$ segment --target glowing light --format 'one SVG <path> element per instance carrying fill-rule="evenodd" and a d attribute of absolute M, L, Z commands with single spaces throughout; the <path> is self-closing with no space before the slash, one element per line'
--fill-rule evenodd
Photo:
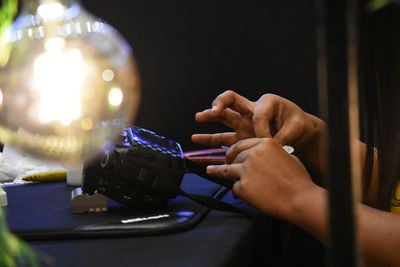
<path fill-rule="evenodd" d="M 55 37 L 57 38 L 53 38 L 46 40 L 45 45 L 45 49 L 50 52 L 60 52 L 63 48 L 65 44 L 65 40 L 64 39 L 60 37 Z"/>
<path fill-rule="evenodd" d="M 64 11 L 64 7 L 62 4 L 58 3 L 48 3 L 39 5 L 37 10 L 38 14 L 44 19 L 46 20 L 49 19 L 60 19 L 63 15 Z"/>
<path fill-rule="evenodd" d="M 123 94 L 121 89 L 119 88 L 112 88 L 109 93 L 108 99 L 110 104 L 114 106 L 118 106 L 122 103 L 123 99 Z"/>
<path fill-rule="evenodd" d="M 93 122 L 92 121 L 90 118 L 87 118 L 81 121 L 81 128 L 86 131 L 91 130 L 93 126 Z"/>
<path fill-rule="evenodd" d="M 115 75 L 114 73 L 115 72 L 110 69 L 108 69 L 104 71 L 102 75 L 103 80 L 108 82 L 113 80 Z"/>
<path fill-rule="evenodd" d="M 43 123 L 48 123 L 52 121 L 60 121 L 63 125 L 68 126 L 75 119 L 80 118 L 80 89 L 83 82 L 83 60 L 81 52 L 76 49 L 61 51 L 63 46 L 63 38 L 54 38 L 47 41 L 45 45 L 47 51 L 38 56 L 34 63 L 34 89 L 38 91 L 40 100 L 37 102 L 38 116 L 39 120 Z"/>
<path fill-rule="evenodd" d="M 64 117 L 60 118 L 60 120 L 61 124 L 65 126 L 69 126 L 71 124 L 72 120 L 71 118 L 66 117 L 62 118 Z"/>
<path fill-rule="evenodd" d="M 10 144 L 33 156 L 53 161 L 73 163 L 92 158 L 101 151 L 103 144 L 119 137 L 121 126 L 134 121 L 140 97 L 140 81 L 131 48 L 124 38 L 112 27 L 83 9 L 79 4 L 80 0 L 24 0 L 18 16 L 11 27 L 0 38 L 0 46 L 9 49 L 6 55 L 0 56 L 0 133 L 0 142 Z"/>

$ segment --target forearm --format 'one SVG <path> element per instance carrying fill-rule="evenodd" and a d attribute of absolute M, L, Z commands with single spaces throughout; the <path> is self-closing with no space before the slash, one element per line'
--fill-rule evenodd
<path fill-rule="evenodd" d="M 302 228 L 308 232 L 323 243 L 325 244 L 327 240 L 328 224 L 328 194 L 326 190 L 318 186 L 314 186 L 306 191 L 308 192 L 303 192 L 300 196 L 292 198 L 289 204 L 290 206 L 290 211 L 288 215 L 285 219 L 294 224 Z"/>
<path fill-rule="evenodd" d="M 375 209 L 360 203 L 356 203 L 357 225 L 361 255 L 361 260 L 363 260 L 367 266 L 400 266 L 400 255 L 397 250 L 400 246 L 400 215 Z M 326 245 L 328 239 L 328 220 L 329 216 L 328 211 L 328 194 L 326 190 L 316 186 L 300 197 L 293 199 L 294 202 L 292 211 L 286 219 L 307 231 Z"/>
<path fill-rule="evenodd" d="M 358 216 L 358 226 L 361 250 L 367 266 L 400 266 L 400 256 L 398 249 L 400 246 L 400 215 L 375 209 L 359 203 L 357 208 Z"/>

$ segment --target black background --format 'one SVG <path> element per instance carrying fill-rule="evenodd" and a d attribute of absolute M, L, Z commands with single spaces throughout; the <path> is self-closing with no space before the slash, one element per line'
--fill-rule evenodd
<path fill-rule="evenodd" d="M 205 0 L 201 1 L 185 0 L 151 0 L 131 1 L 115 0 L 111 1 L 81 0 L 82 5 L 89 11 L 115 27 L 133 47 L 142 80 L 142 97 L 136 125 L 149 129 L 181 143 L 184 150 L 201 148 L 191 143 L 190 135 L 197 132 L 215 132 L 227 129 L 214 123 L 208 124 L 199 124 L 194 121 L 195 113 L 209 107 L 213 99 L 220 93 L 228 89 L 233 90 L 252 100 L 257 100 L 263 93 L 275 93 L 292 100 L 308 112 L 317 114 L 316 64 L 315 17 L 312 0 L 262 1 L 253 0 L 241 1 Z"/>

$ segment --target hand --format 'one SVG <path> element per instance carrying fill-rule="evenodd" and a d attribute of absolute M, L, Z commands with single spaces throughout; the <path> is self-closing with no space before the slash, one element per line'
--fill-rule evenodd
<path fill-rule="evenodd" d="M 235 131 L 230 133 L 206 134 L 196 134 L 192 136 L 193 142 L 205 145 L 214 146 L 230 146 L 241 140 L 256 137 L 271 137 L 282 145 L 290 145 L 300 150 L 313 140 L 316 135 L 325 127 L 323 122 L 319 119 L 305 112 L 295 104 L 283 98 L 276 95 L 268 94 L 263 95 L 258 101 L 253 102 L 243 97 L 232 91 L 226 91 L 218 96 L 212 103 L 212 108 L 196 114 L 196 121 L 201 122 L 219 121 Z"/>
<path fill-rule="evenodd" d="M 211 122 L 216 121 L 221 122 L 235 131 L 233 132 L 210 134 L 194 134 L 192 137 L 192 141 L 199 144 L 206 145 L 214 147 L 219 146 L 231 146 L 240 140 L 255 137 L 255 133 L 252 125 L 253 111 L 256 104 L 241 96 L 232 91 L 226 91 L 218 96 L 212 103 L 212 108 L 197 113 L 195 117 L 197 122 Z"/>
<path fill-rule="evenodd" d="M 270 138 L 252 138 L 238 142 L 229 149 L 226 156 L 226 165 L 212 165 L 207 168 L 207 173 L 218 177 L 239 180 L 234 184 L 233 193 L 266 214 L 283 219 L 289 219 L 292 213 L 292 208 L 299 196 L 316 187 L 306 170 L 297 158 L 289 154 L 274 140 Z"/>

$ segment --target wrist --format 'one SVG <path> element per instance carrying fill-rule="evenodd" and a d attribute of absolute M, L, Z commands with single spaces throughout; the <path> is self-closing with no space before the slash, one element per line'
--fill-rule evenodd
<path fill-rule="evenodd" d="M 325 162 L 326 136 L 326 132 L 327 128 L 325 122 L 317 117 L 310 114 L 307 114 L 312 122 L 313 126 L 311 135 L 308 141 L 304 143 L 300 146 L 296 148 L 295 154 L 300 158 L 305 165 L 312 169 L 312 171 L 320 176 L 323 176 L 325 172 Z"/>
<path fill-rule="evenodd" d="M 326 190 L 314 184 L 308 188 L 303 190 L 293 197 L 289 205 L 290 209 L 290 213 L 287 219 L 290 222 L 302 228 L 308 232 L 321 241 L 325 242 L 327 237 L 328 199 L 328 195 Z"/>

